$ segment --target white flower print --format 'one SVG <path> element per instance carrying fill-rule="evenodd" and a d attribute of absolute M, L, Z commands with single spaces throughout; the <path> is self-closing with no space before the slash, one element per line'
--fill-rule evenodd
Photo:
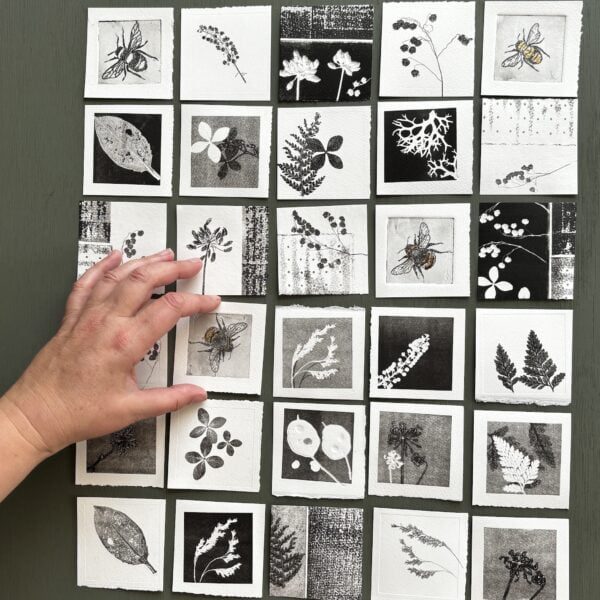
<path fill-rule="evenodd" d="M 341 73 L 337 95 L 336 101 L 339 101 L 341 92 L 344 75 L 351 76 L 355 72 L 359 71 L 361 67 L 360 62 L 352 60 L 349 52 L 345 52 L 339 49 L 334 56 L 332 62 L 328 62 L 328 67 L 331 69 L 336 70 L 340 69 Z"/>
<path fill-rule="evenodd" d="M 301 55 L 298 50 L 294 50 L 292 60 L 282 60 L 283 68 L 279 73 L 280 77 L 294 77 L 287 85 L 286 88 L 289 92 L 296 84 L 296 100 L 300 100 L 300 82 L 304 80 L 318 84 L 322 80 L 316 74 L 320 63 L 318 59 L 312 61 L 305 55 Z"/>
<path fill-rule="evenodd" d="M 504 292 L 512 291 L 513 285 L 507 281 L 499 281 L 500 274 L 497 267 L 494 266 L 489 269 L 488 276 L 489 277 L 479 276 L 478 281 L 478 287 L 487 287 L 485 294 L 485 299 L 495 299 L 497 294 L 497 290 Z"/>
<path fill-rule="evenodd" d="M 221 151 L 217 144 L 224 141 L 228 136 L 230 131 L 230 127 L 220 127 L 213 133 L 212 129 L 209 124 L 204 121 L 201 121 L 198 126 L 198 133 L 202 139 L 199 141 L 192 144 L 191 151 L 193 153 L 200 153 L 207 149 L 208 156 L 212 162 L 217 163 L 221 160 Z"/>

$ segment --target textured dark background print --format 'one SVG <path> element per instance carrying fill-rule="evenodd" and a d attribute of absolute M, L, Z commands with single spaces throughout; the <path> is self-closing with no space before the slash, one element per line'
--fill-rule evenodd
<path fill-rule="evenodd" d="M 419 485 L 428 486 L 448 487 L 450 482 L 451 453 L 452 439 L 452 417 L 448 415 L 436 415 L 412 413 L 381 412 L 379 422 L 378 457 L 377 482 L 382 483 L 388 483 L 401 484 L 401 468 L 404 475 L 404 484 L 415 485 L 421 480 Z M 405 424 L 406 428 L 422 427 L 422 432 L 420 436 L 408 436 L 405 455 L 401 444 L 389 439 L 391 427 Z M 404 463 L 403 467 L 390 471 L 384 456 L 391 451 L 395 451 L 401 458 Z M 416 464 L 411 460 L 416 453 L 424 458 L 423 464 Z M 416 463 L 422 462 L 417 458 Z"/>
<path fill-rule="evenodd" d="M 78 263 L 78 274 L 80 275 L 112 251 L 111 238 L 111 203 L 104 201 L 81 201 L 79 207 Z"/>
<path fill-rule="evenodd" d="M 568 202 L 552 202 L 550 206 L 552 218 L 551 259 L 551 274 L 550 297 L 557 300 L 566 299 L 572 299 L 574 294 L 575 262 L 577 218 L 576 204 Z"/>
<path fill-rule="evenodd" d="M 247 584 L 252 583 L 253 561 L 253 515 L 249 513 L 219 513 L 185 512 L 184 517 L 183 581 L 194 583 L 194 556 L 199 540 L 209 538 L 217 524 L 224 524 L 229 519 L 237 519 L 236 523 L 232 524 L 224 537 L 218 541 L 214 549 L 201 556 L 197 563 L 196 577 L 200 578 L 201 573 L 209 561 L 226 554 L 228 547 L 228 541 L 231 536 L 231 530 L 235 530 L 239 543 L 235 552 L 241 557 L 227 564 L 220 561 L 215 561 L 214 568 L 227 568 L 240 561 L 241 567 L 230 577 L 221 577 L 213 572 L 209 573 L 203 578 L 202 583 L 235 584 Z"/>
<path fill-rule="evenodd" d="M 268 208 L 263 206 L 248 206 L 243 209 L 244 215 L 242 263 L 242 295 L 258 296 L 265 295 L 267 291 L 268 269 L 268 253 L 269 247 L 268 230 Z"/>
<path fill-rule="evenodd" d="M 353 360 L 352 343 L 352 318 L 295 318 L 287 317 L 282 319 L 282 387 L 287 388 L 352 388 L 352 364 Z M 305 346 L 309 341 L 313 333 L 331 325 L 335 326 L 322 337 L 322 342 L 316 345 L 312 351 L 298 361 L 294 367 L 294 378 L 292 383 L 293 356 L 298 344 Z M 323 361 L 327 356 L 327 346 L 331 344 L 331 337 L 335 338 L 334 342 L 338 347 L 335 351 L 335 359 L 339 361 L 335 364 L 322 367 L 317 361 Z M 325 371 L 331 369 L 337 369 L 336 373 L 322 380 L 306 374 L 299 374 L 303 370 Z"/>
<path fill-rule="evenodd" d="M 378 372 L 380 373 L 398 359 L 402 352 L 406 351 L 409 344 L 424 334 L 430 334 L 430 347 L 402 380 L 395 385 L 393 389 L 452 390 L 453 344 L 454 319 L 446 317 L 419 317 L 397 316 L 380 316 L 379 321 Z"/>
<path fill-rule="evenodd" d="M 562 424 L 541 424 L 544 429 L 543 434 L 548 437 L 549 444 L 545 443 L 542 452 L 533 443 L 536 437 L 541 438 L 535 434 L 541 431 L 539 425 L 534 424 L 536 428 L 530 431 L 530 423 L 502 422 L 488 422 L 487 430 L 488 438 L 488 444 L 492 442 L 491 436 L 501 428 L 508 427 L 508 431 L 502 437 L 509 443 L 534 460 L 540 460 L 540 466 L 538 482 L 535 486 L 526 488 L 526 495 L 560 495 Z M 501 467 L 493 469 L 488 459 L 487 468 L 486 489 L 487 493 L 505 493 L 503 489 L 507 482 L 503 476 Z M 549 451 L 550 461 L 546 459 L 546 454 L 543 450 Z"/>
<path fill-rule="evenodd" d="M 431 108 L 388 111 L 384 111 L 384 133 L 383 155 L 384 165 L 384 182 L 390 182 L 443 181 L 438 178 L 433 177 L 428 174 L 428 157 L 411 154 L 404 154 L 397 145 L 398 137 L 393 132 L 398 128 L 392 122 L 401 117 L 406 117 L 417 124 L 427 119 L 432 109 L 441 117 L 449 115 L 453 119 L 444 137 L 447 144 L 457 152 L 457 162 L 461 159 L 457 145 L 457 110 L 453 108 L 437 108 L 433 102 Z M 438 151 L 431 155 L 434 160 L 442 159 L 443 153 Z"/>
<path fill-rule="evenodd" d="M 94 130 L 93 153 L 93 182 L 101 184 L 155 185 L 160 185 L 160 181 L 147 172 L 136 172 L 121 167 L 112 161 L 102 148 Z M 160 175 L 161 169 L 162 116 L 162 114 L 137 114 L 103 113 L 97 112 L 94 116 L 112 116 L 120 118 L 135 126 L 149 142 L 152 153 L 152 168 Z"/>
<path fill-rule="evenodd" d="M 483 585 L 484 599 L 489 600 L 503 599 L 510 578 L 509 571 L 499 557 L 508 555 L 509 549 L 520 553 L 524 552 L 538 564 L 539 569 L 546 578 L 546 585 L 540 594 L 536 596 L 537 600 L 564 600 L 556 597 L 556 560 L 557 552 L 567 552 L 569 548 L 557 548 L 557 536 L 555 530 L 542 530 L 512 529 L 485 527 L 484 532 Z M 507 600 L 529 600 L 538 589 L 538 586 L 528 584 L 522 577 L 518 582 L 512 583 Z"/>

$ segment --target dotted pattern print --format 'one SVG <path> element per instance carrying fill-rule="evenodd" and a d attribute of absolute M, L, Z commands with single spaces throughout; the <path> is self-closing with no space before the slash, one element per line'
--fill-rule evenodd
<path fill-rule="evenodd" d="M 111 222 L 111 203 L 104 201 L 81 201 L 79 211 L 78 265 L 77 277 L 81 277 L 85 271 L 110 253 L 113 249 L 110 242 Z"/>
<path fill-rule="evenodd" d="M 268 275 L 268 264 L 267 260 L 269 247 L 268 234 L 268 208 L 261 206 L 246 206 L 244 210 L 244 226 L 242 266 L 242 295 L 257 296 L 266 296 Z"/>

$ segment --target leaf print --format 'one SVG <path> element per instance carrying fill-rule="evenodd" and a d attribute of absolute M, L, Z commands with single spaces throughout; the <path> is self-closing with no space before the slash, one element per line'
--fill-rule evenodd
<path fill-rule="evenodd" d="M 198 438 L 204 435 L 207 437 L 211 444 L 216 444 L 218 440 L 218 436 L 215 430 L 221 427 L 226 423 L 226 418 L 220 417 L 211 420 L 208 412 L 203 408 L 198 409 L 198 419 L 202 425 L 193 428 L 189 435 L 193 438 Z"/>
<path fill-rule="evenodd" d="M 145 565 L 155 575 L 156 569 L 149 563 L 148 558 L 149 553 L 145 536 L 141 529 L 129 516 L 122 512 L 105 506 L 94 506 L 94 524 L 97 535 L 106 549 L 121 562 L 132 565 Z"/>
<path fill-rule="evenodd" d="M 326 147 L 324 147 L 322 142 L 316 138 L 311 138 L 307 140 L 307 147 L 313 153 L 310 164 L 312 169 L 316 171 L 320 170 L 325 165 L 326 157 L 333 168 L 339 169 L 343 169 L 343 162 L 341 158 L 333 153 L 341 148 L 343 141 L 343 137 L 340 135 L 336 135 L 329 139 Z"/>
<path fill-rule="evenodd" d="M 204 121 L 201 121 L 198 126 L 198 134 L 203 139 L 191 145 L 191 153 L 201 153 L 206 149 L 209 158 L 212 162 L 217 163 L 221 160 L 221 151 L 217 144 L 225 140 L 230 132 L 230 127 L 220 127 L 213 133 L 212 129 L 209 124 Z"/>
<path fill-rule="evenodd" d="M 502 383 L 504 387 L 514 393 L 514 385 L 519 382 L 520 378 L 516 376 L 517 374 L 517 369 L 506 351 L 501 344 L 498 344 L 496 352 L 495 363 L 498 378 Z"/>
<path fill-rule="evenodd" d="M 297 575 L 302 566 L 305 554 L 295 550 L 298 543 L 298 539 L 296 531 L 281 523 L 281 518 L 277 516 L 277 519 L 271 523 L 270 532 L 270 583 L 275 586 L 282 588 Z"/>
<path fill-rule="evenodd" d="M 231 457 L 235 452 L 235 448 L 242 447 L 242 442 L 238 439 L 232 439 L 230 431 L 223 431 L 223 441 L 218 443 L 217 448 L 221 450 L 225 449 L 227 454 Z"/>
<path fill-rule="evenodd" d="M 102 149 L 111 160 L 118 166 L 124 169 L 136 172 L 148 172 L 151 176 L 160 181 L 160 175 L 151 166 L 153 157 L 150 143 L 137 127 L 121 118 L 111 115 L 106 116 L 95 116 L 94 121 L 95 134 Z"/>
<path fill-rule="evenodd" d="M 193 477 L 196 481 L 200 479 L 207 473 L 207 466 L 214 468 L 221 468 L 224 464 L 224 460 L 219 456 L 211 455 L 213 445 L 208 436 L 207 436 L 202 439 L 200 446 L 200 453 L 196 452 L 190 452 L 186 453 L 185 458 L 190 464 L 197 464 L 193 471 Z"/>
<path fill-rule="evenodd" d="M 533 460 L 520 450 L 510 445 L 507 441 L 500 437 L 494 435 L 493 440 L 498 456 L 503 476 L 507 484 L 503 489 L 507 493 L 525 494 L 526 487 L 530 487 L 534 485 L 538 477 L 540 464 L 539 460 Z"/>
<path fill-rule="evenodd" d="M 530 388 L 539 390 L 548 387 L 553 391 L 562 382 L 566 375 L 564 372 L 557 374 L 557 367 L 544 348 L 535 331 L 531 330 L 528 335 L 524 371 L 524 375 L 520 377 L 520 381 Z"/>
<path fill-rule="evenodd" d="M 529 440 L 539 457 L 550 467 L 555 468 L 556 466 L 556 459 L 553 448 L 551 439 L 546 432 L 547 425 L 542 423 L 531 423 L 529 429 Z"/>

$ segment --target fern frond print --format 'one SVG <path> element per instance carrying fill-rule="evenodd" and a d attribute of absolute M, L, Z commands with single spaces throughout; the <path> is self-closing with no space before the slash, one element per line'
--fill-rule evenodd
<path fill-rule="evenodd" d="M 520 381 L 530 388 L 540 390 L 547 387 L 554 391 L 557 386 L 564 380 L 566 374 L 563 372 L 557 374 L 558 368 L 544 348 L 539 338 L 533 329 L 528 334 L 525 364 L 523 369 L 524 375 L 520 377 Z"/>
<path fill-rule="evenodd" d="M 526 488 L 534 486 L 538 478 L 540 463 L 537 459 L 533 460 L 523 452 L 517 448 L 510 445 L 503 437 L 494 436 L 493 441 L 498 457 L 503 476 L 508 485 L 504 486 L 503 491 L 515 494 L 526 494 Z"/>
<path fill-rule="evenodd" d="M 298 540 L 296 532 L 287 525 L 282 525 L 279 517 L 271 524 L 270 535 L 270 583 L 275 586 L 282 588 L 296 576 L 302 567 L 305 554 L 296 551 Z"/>
<path fill-rule="evenodd" d="M 502 383 L 504 387 L 514 393 L 514 385 L 519 382 L 519 377 L 517 375 L 517 369 L 506 351 L 500 343 L 497 346 L 495 361 L 496 371 L 499 379 Z"/>

